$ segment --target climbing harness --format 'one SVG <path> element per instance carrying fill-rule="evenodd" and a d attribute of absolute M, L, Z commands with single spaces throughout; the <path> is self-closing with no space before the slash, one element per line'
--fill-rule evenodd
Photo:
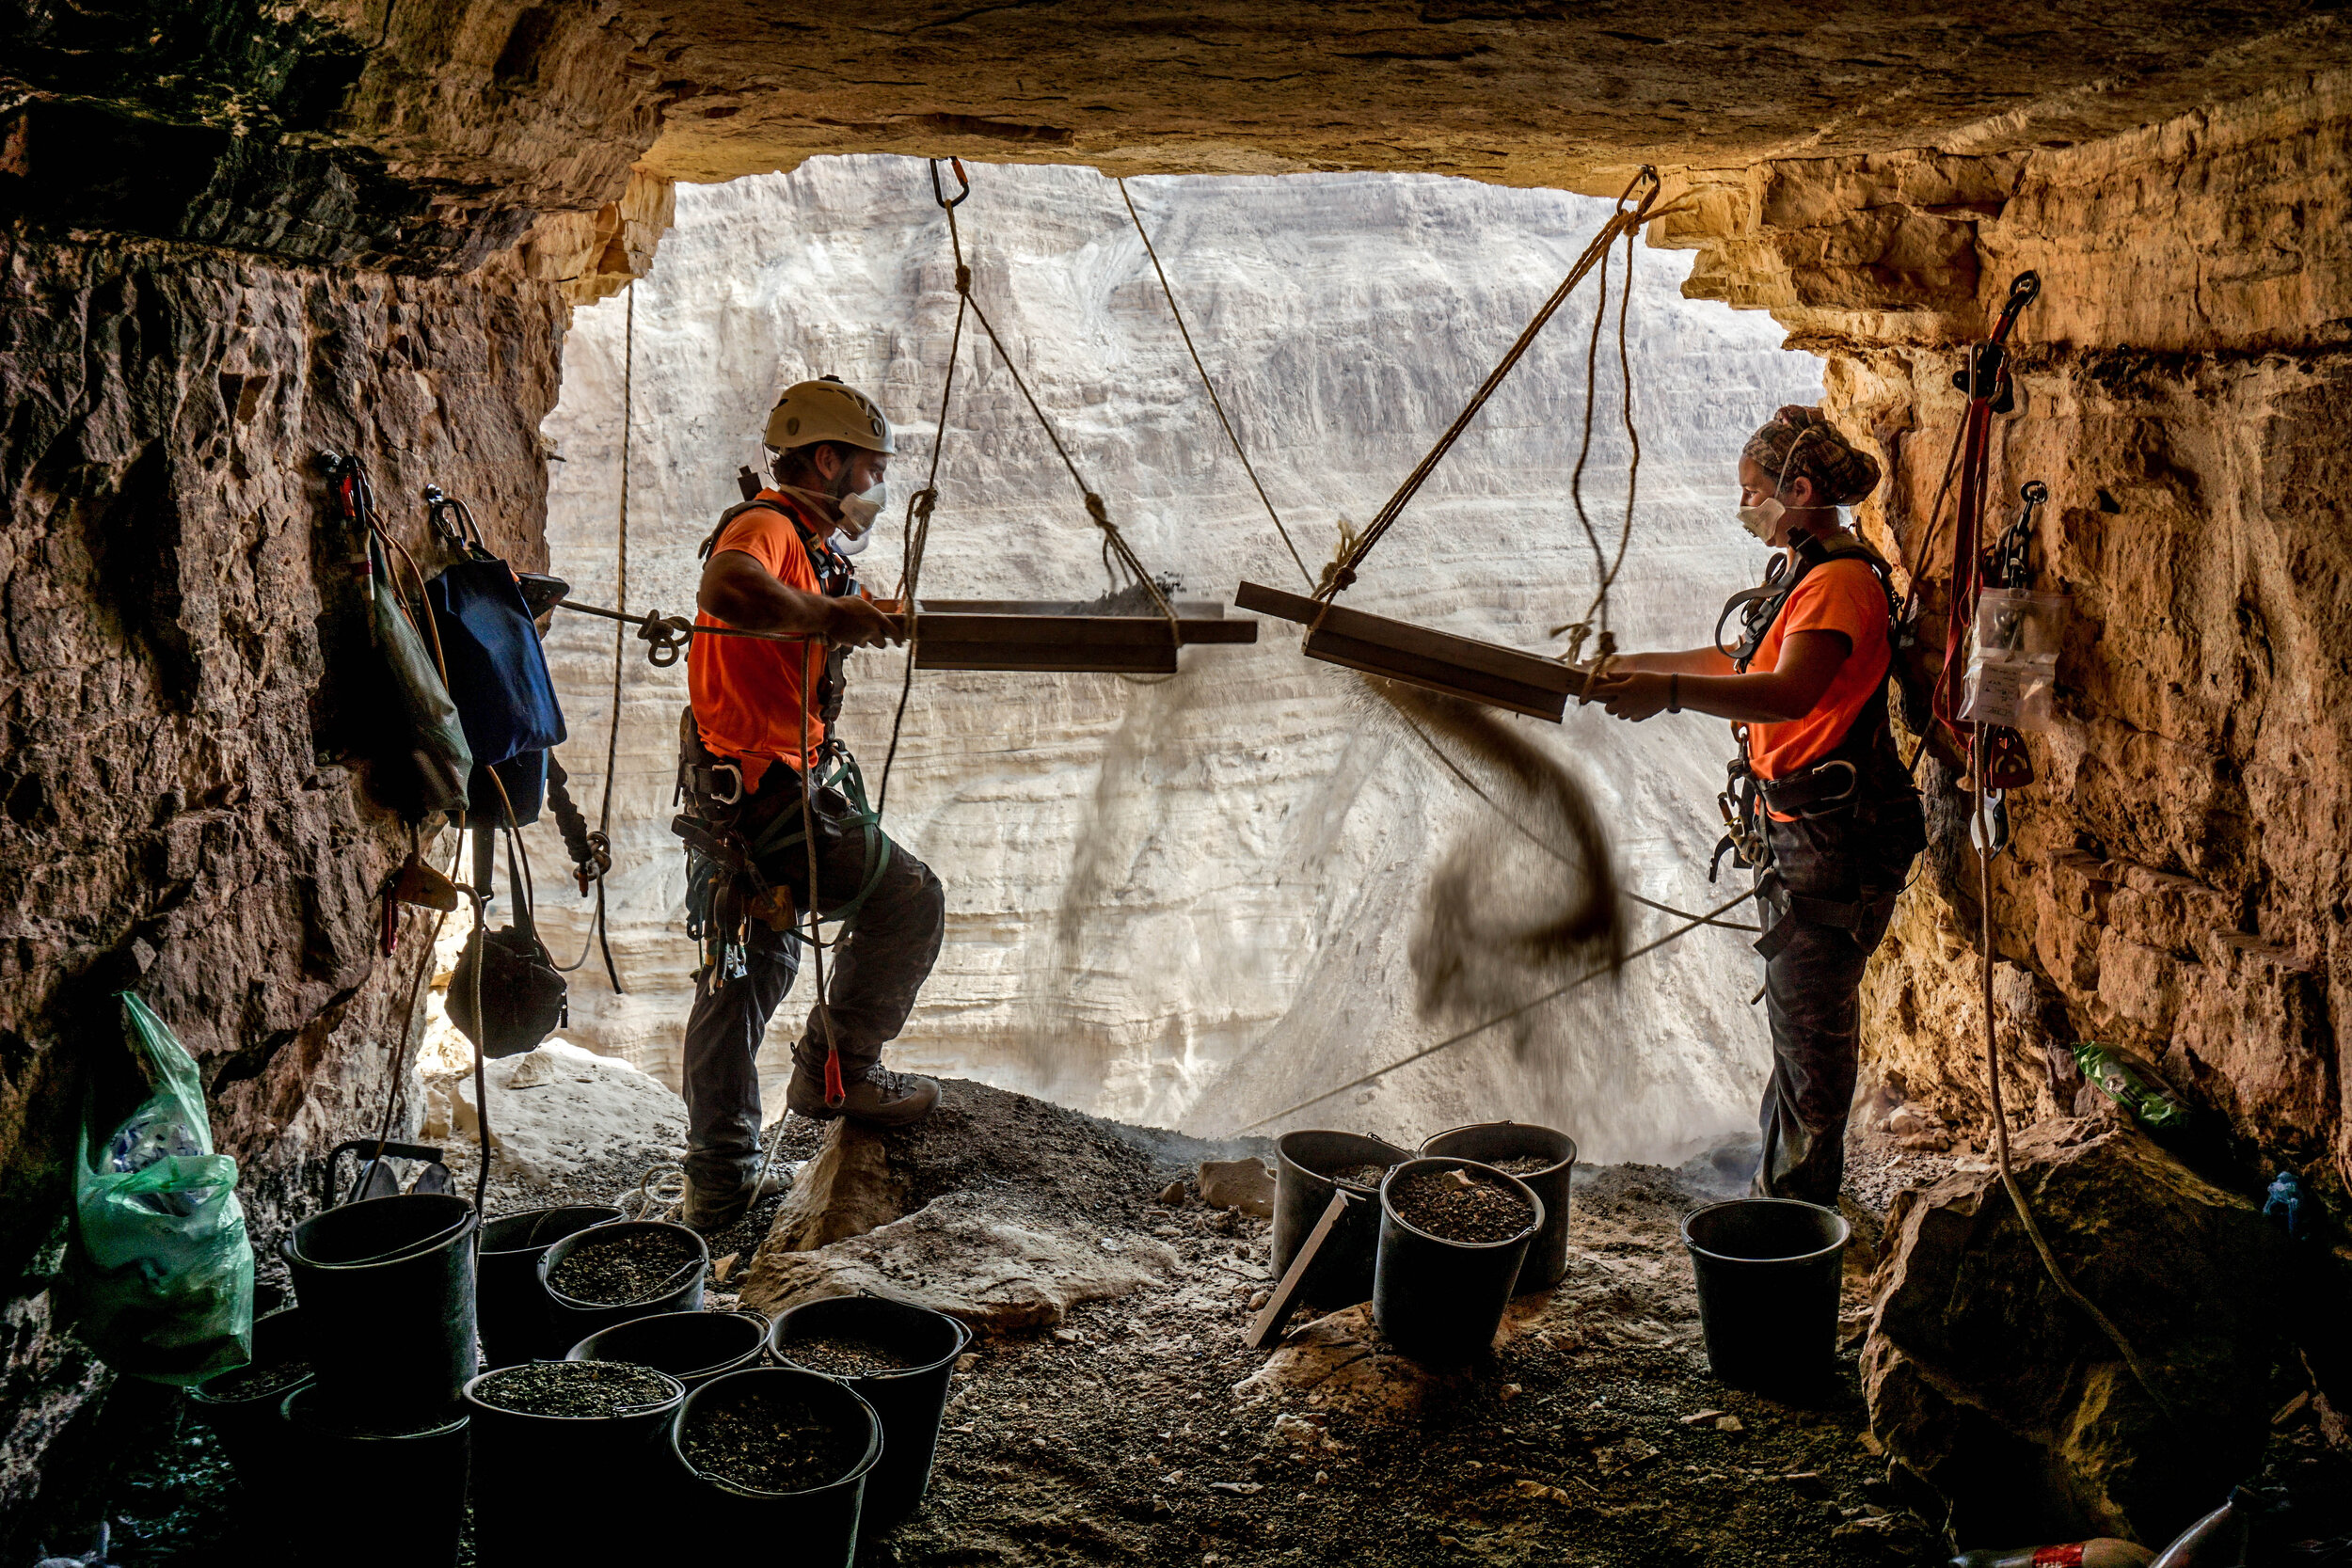
<path fill-rule="evenodd" d="M 1307 598 L 1245 580 L 1234 599 L 1239 607 L 1294 621 L 1310 628 L 1302 649 L 1310 657 L 1481 703 L 1560 721 L 1568 692 L 1589 683 L 1589 673 L 1555 659 L 1339 607 L 1335 598 L 1356 581 L 1361 564 L 1582 279 L 1602 264 L 1621 235 L 1629 245 L 1650 216 L 1661 185 L 1655 170 L 1645 166 L 1629 183 L 1610 217 L 1454 420 L 1360 532 L 1346 538 Z M 1601 621 L 1603 657 L 1614 647 L 1605 632 L 1606 592 L 1623 557 L 1622 542 L 1614 563 L 1608 562 L 1583 508 L 1580 480 L 1590 439 L 1591 380 L 1604 300 L 1588 350 L 1586 433 L 1571 491 L 1601 573 L 1593 610 L 1584 621 L 1556 629 L 1575 636 L 1569 657 L 1575 657 L 1593 620 Z M 1630 538 L 1631 489 L 1629 484 L 1625 537 Z M 1625 416 L 1631 420 L 1629 388 Z"/>
<path fill-rule="evenodd" d="M 1761 814 L 1768 810 L 1784 817 L 1817 818 L 1852 809 L 1874 784 L 1890 782 L 1901 760 L 1893 751 L 1886 700 L 1892 674 L 1891 639 L 1897 606 L 1887 563 L 1858 540 L 1825 546 L 1809 534 L 1800 534 L 1789 551 L 1775 554 L 1768 564 L 1764 584 L 1731 594 L 1719 615 L 1714 633 L 1714 647 L 1744 675 L 1795 591 L 1815 569 L 1839 560 L 1858 560 L 1870 567 L 1886 599 L 1890 641 L 1889 669 L 1836 744 L 1803 771 L 1770 781 L 1756 773 L 1749 762 L 1749 726 L 1734 724 L 1737 751 L 1727 766 L 1726 787 L 1717 799 L 1725 832 L 1709 861 L 1708 880 L 1715 881 L 1726 852 L 1740 868 L 1767 869 L 1772 860 Z M 1724 641 L 1724 627 L 1737 614 L 1742 630 L 1732 643 Z"/>

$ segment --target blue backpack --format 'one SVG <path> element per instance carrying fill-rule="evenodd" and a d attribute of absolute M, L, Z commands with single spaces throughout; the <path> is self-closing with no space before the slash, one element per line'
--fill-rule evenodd
<path fill-rule="evenodd" d="M 426 493 L 436 531 L 465 552 L 464 559 L 445 569 L 427 585 L 427 596 L 438 631 L 451 690 L 476 768 L 493 767 L 524 752 L 548 750 L 564 740 L 566 732 L 534 623 L 513 571 L 488 550 L 465 503 L 429 487 Z"/>

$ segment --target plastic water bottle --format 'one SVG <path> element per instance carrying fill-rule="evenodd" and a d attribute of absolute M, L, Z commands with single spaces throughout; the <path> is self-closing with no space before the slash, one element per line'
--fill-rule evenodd
<path fill-rule="evenodd" d="M 107 1158 L 112 1169 L 119 1173 L 134 1173 L 168 1157 L 199 1156 L 205 1152 L 189 1130 L 166 1108 L 156 1108 L 134 1117 L 119 1127 L 108 1146 Z M 132 1195 L 135 1201 L 156 1212 L 183 1217 L 195 1214 L 204 1193 L 149 1192 Z"/>
<path fill-rule="evenodd" d="M 2069 1544 L 2004 1549 L 1981 1549 L 1963 1553 L 1949 1560 L 1953 1568 L 2147 1568 L 2153 1557 L 2148 1549 L 2118 1538 L 2096 1538 Z"/>
<path fill-rule="evenodd" d="M 2188 1111 L 2167 1089 L 2148 1083 L 2133 1066 L 2110 1049 L 2091 1041 L 2080 1041 L 2074 1048 L 2074 1056 L 2084 1076 L 2153 1131 L 2169 1131 L 2186 1125 Z"/>

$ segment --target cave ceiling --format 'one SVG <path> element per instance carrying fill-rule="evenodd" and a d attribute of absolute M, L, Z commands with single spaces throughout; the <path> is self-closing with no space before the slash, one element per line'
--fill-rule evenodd
<path fill-rule="evenodd" d="M 1846 155 L 1929 146 L 1967 153 L 2075 143 L 2352 60 L 2352 27 L 2333 10 L 2279 0 L 2234 6 L 1848 5 L 1823 0 L 1724 8 L 1654 1 L 1458 0 L 1290 8 L 1212 0 L 1173 7 L 1083 0 L 874 5 L 384 0 L 11 0 L 0 5 L 0 201 L 50 227 L 148 234 L 328 261 L 419 270 L 462 269 L 517 238 L 539 214 L 589 211 L 617 198 L 631 165 L 680 181 L 715 181 L 793 166 L 810 154 L 869 151 L 1091 164 L 1115 174 L 1384 168 L 1613 192 L 1634 165 L 1734 169 L 1767 158 Z"/>

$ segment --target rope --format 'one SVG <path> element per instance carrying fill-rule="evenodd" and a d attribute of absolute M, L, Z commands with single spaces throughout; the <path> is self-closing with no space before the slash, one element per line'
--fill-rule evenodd
<path fill-rule="evenodd" d="M 1626 230 L 1626 277 L 1620 293 L 1616 334 L 1621 384 L 1621 417 L 1629 446 L 1626 501 L 1614 558 L 1604 560 L 1597 535 L 1584 513 L 1580 483 L 1591 434 L 1593 404 L 1596 395 L 1595 356 L 1608 301 L 1607 260 L 1600 267 L 1599 293 L 1587 362 L 1583 437 L 1571 486 L 1580 522 L 1594 551 L 1597 586 L 1581 620 L 1551 630 L 1553 636 L 1568 635 L 1571 642 L 1564 657 L 1565 662 L 1578 662 L 1585 638 L 1598 626 L 1597 657 L 1604 661 L 1614 656 L 1615 642 L 1608 623 L 1609 596 L 1629 551 L 1638 491 L 1641 445 L 1632 409 L 1633 398 L 1629 340 L 1629 319 L 1636 248 L 1632 230 Z"/>
<path fill-rule="evenodd" d="M 1311 586 L 1314 579 L 1277 511 L 1236 434 L 1219 396 L 1192 339 L 1152 241 L 1140 219 L 1123 177 L 1117 181 L 1121 198 L 1154 269 L 1171 314 L 1219 422 L 1269 517 L 1298 569 Z"/>
<path fill-rule="evenodd" d="M 1328 602 L 1353 583 L 1359 566 L 1567 298 L 1595 266 L 1600 264 L 1620 233 L 1631 235 L 1646 221 L 1660 185 L 1655 170 L 1644 166 L 1621 195 L 1614 212 L 1458 415 L 1348 549 L 1328 565 L 1314 596 Z M 1629 210 L 1626 204 L 1646 184 L 1646 189 Z"/>
<path fill-rule="evenodd" d="M 1081 493 L 1087 513 L 1104 535 L 1105 546 L 1135 582 L 1141 585 L 1154 606 L 1169 624 L 1171 636 L 1175 636 L 1179 617 L 1108 515 L 1104 499 L 1089 485 L 980 304 L 971 293 L 972 270 L 962 260 L 958 224 L 952 205 L 947 210 L 951 244 L 956 257 L 956 277 L 959 293 L 990 340 L 1043 433 Z"/>
<path fill-rule="evenodd" d="M 1235 1129 L 1238 1135 L 1280 1119 L 1442 1052 L 1571 992 L 1602 974 L 1612 973 L 1616 966 L 1605 962 L 1546 993 L 1380 1069 Z M 1626 963 L 1661 947 L 1756 896 L 1753 888 L 1623 957 Z"/>
<path fill-rule="evenodd" d="M 624 379 L 621 416 L 621 466 L 617 509 L 615 609 L 627 611 L 628 518 L 633 418 L 633 357 L 634 278 L 626 290 Z M 627 624 L 616 621 L 611 717 L 596 835 L 609 849 L 612 808 L 617 769 L 617 746 L 623 713 Z M 596 937 L 615 995 L 626 994 L 610 945 L 605 880 L 607 867 L 596 872 L 596 908 L 593 918 Z"/>
<path fill-rule="evenodd" d="M 1991 855 L 1979 853 L 1979 890 L 1980 1003 L 1983 1010 L 1985 1063 L 1991 1103 L 1994 1148 L 2002 1184 L 2045 1272 L 2059 1292 L 2089 1317 L 2118 1352 L 2144 1391 L 2169 1422 L 2181 1428 L 2180 1417 L 2156 1386 L 2151 1373 L 2122 1329 L 2073 1282 L 2056 1258 L 2031 1211 L 2011 1166 L 1994 1011 L 1993 976 L 1994 953 L 1991 909 Z M 1972 794 L 1979 844 L 1988 842 L 1986 817 L 1987 793 L 1980 785 Z"/>

